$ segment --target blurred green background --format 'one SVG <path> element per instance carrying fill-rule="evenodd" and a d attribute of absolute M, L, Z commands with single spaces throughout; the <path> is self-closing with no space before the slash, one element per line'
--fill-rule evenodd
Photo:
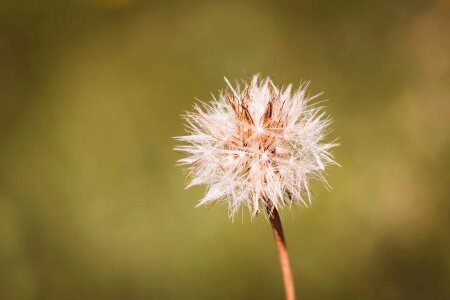
<path fill-rule="evenodd" d="M 334 190 L 327 191 L 321 183 L 314 184 L 314 202 L 311 208 L 296 207 L 283 213 L 299 299 L 450 299 L 450 247 L 449 232 L 450 204 L 450 1 L 278 1 L 147 1 L 131 0 L 25 1 L 1 0 L 0 5 L 0 299 L 282 299 L 283 292 L 276 252 L 268 220 L 261 216 L 251 221 L 247 214 L 239 215 L 234 222 L 228 221 L 226 205 L 194 209 L 203 192 L 202 187 L 184 191 L 184 173 L 174 162 L 182 156 L 174 151 L 172 137 L 184 133 L 179 114 L 191 108 L 195 98 L 210 100 L 210 94 L 224 87 L 223 76 L 233 79 L 247 78 L 254 73 L 271 76 L 277 84 L 312 79 L 311 92 L 324 92 L 327 108 L 334 121 L 331 139 L 339 136 L 342 145 L 333 152 L 342 167 L 330 167 L 327 177 Z"/>

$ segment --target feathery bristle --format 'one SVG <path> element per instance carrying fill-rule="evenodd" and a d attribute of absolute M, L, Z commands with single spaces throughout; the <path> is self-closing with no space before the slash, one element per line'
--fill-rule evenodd
<path fill-rule="evenodd" d="M 307 206 L 311 201 L 309 182 L 312 177 L 324 180 L 323 173 L 327 165 L 336 164 L 329 150 L 338 144 L 323 142 L 330 120 L 320 107 L 310 103 L 313 98 L 306 95 L 307 84 L 302 84 L 294 93 L 290 84 L 284 89 L 277 88 L 269 78 L 262 80 L 255 74 L 249 84 L 245 84 L 243 88 L 234 87 L 224 78 L 229 88 L 211 103 L 194 106 L 193 111 L 186 113 L 185 118 L 188 135 L 175 138 L 187 144 L 174 148 L 187 154 L 187 157 L 180 159 L 179 163 L 188 167 L 190 181 L 187 187 L 198 185 L 207 185 L 207 193 L 197 206 L 220 200 L 228 201 L 230 216 L 234 216 L 242 205 L 247 207 L 253 217 L 268 205 L 278 208 L 300 202 Z"/>

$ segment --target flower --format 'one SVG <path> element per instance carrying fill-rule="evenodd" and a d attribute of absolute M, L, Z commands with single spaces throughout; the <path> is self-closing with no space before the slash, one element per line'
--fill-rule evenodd
<path fill-rule="evenodd" d="M 282 88 L 277 88 L 269 77 L 262 81 L 256 74 L 249 83 L 244 83 L 242 90 L 238 85 L 235 89 L 225 77 L 228 88 L 210 103 L 195 104 L 192 112 L 187 112 L 184 116 L 188 135 L 175 137 L 186 144 L 174 148 L 188 155 L 178 161 L 180 165 L 188 165 L 188 169 L 190 181 L 186 188 L 198 185 L 206 185 L 208 190 L 197 206 L 221 200 L 228 202 L 230 217 L 234 216 L 241 207 L 247 207 L 252 216 L 269 207 L 277 209 L 295 203 L 301 202 L 306 206 L 311 203 L 309 184 L 310 179 L 319 178 L 325 182 L 324 171 L 327 165 L 336 164 L 329 150 L 338 144 L 323 142 L 331 121 L 321 107 L 311 103 L 318 95 L 309 97 L 306 92 L 308 84 L 304 83 L 292 93 L 292 85 Z"/>

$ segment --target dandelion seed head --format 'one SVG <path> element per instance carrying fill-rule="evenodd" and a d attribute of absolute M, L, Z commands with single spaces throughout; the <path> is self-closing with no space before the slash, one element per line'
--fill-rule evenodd
<path fill-rule="evenodd" d="M 184 152 L 187 156 L 179 160 L 180 164 L 187 165 L 190 180 L 188 187 L 196 185 L 207 185 L 207 192 L 197 205 L 203 205 L 221 200 L 228 202 L 230 216 L 234 216 L 241 207 L 247 207 L 253 217 L 268 205 L 277 209 L 296 203 L 307 203 L 304 198 L 310 203 L 309 181 L 314 178 L 324 180 L 324 169 L 331 164 L 336 164 L 329 150 L 337 145 L 324 141 L 330 121 L 323 111 L 323 107 L 316 105 L 311 101 L 318 96 L 307 96 L 307 84 L 303 84 L 293 93 L 291 84 L 284 88 L 277 88 L 270 78 L 261 79 L 256 74 L 249 83 L 234 87 L 225 79 L 229 88 L 222 92 L 212 102 L 194 106 L 194 110 L 186 113 L 185 118 L 188 135 L 175 138 L 184 144 L 174 149 Z"/>

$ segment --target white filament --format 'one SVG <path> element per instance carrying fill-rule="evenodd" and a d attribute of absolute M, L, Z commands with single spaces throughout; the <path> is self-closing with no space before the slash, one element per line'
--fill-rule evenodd
<path fill-rule="evenodd" d="M 311 201 L 309 182 L 311 178 L 318 178 L 325 181 L 323 174 L 326 165 L 336 164 L 329 150 L 338 144 L 323 142 L 330 121 L 320 107 L 309 102 L 318 96 L 308 97 L 306 94 L 307 84 L 303 84 L 293 93 L 291 85 L 278 89 L 269 78 L 262 80 L 255 74 L 249 84 L 245 83 L 242 89 L 238 86 L 235 88 L 225 79 L 229 89 L 220 93 L 219 97 L 209 104 L 203 103 L 201 107 L 195 103 L 193 112 L 186 113 L 185 118 L 188 135 L 175 138 L 185 144 L 175 148 L 187 154 L 179 163 L 188 167 L 190 181 L 186 188 L 196 185 L 207 185 L 206 195 L 200 201 L 198 206 L 221 200 L 228 201 L 230 216 L 234 216 L 241 206 L 247 207 L 253 217 L 268 205 L 278 208 L 300 202 L 307 206 Z"/>

